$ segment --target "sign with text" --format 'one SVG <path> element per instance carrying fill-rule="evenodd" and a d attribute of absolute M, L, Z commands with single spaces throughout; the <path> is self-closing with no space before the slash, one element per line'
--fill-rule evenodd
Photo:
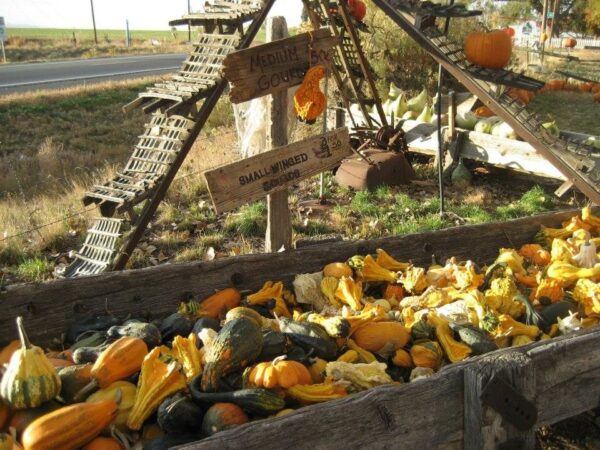
<path fill-rule="evenodd" d="M 230 98 L 233 103 L 239 103 L 285 90 L 301 83 L 307 70 L 311 66 L 320 64 L 329 67 L 333 56 L 333 47 L 339 42 L 338 38 L 332 37 L 328 29 L 320 29 L 309 33 L 305 33 L 231 53 L 225 59 L 223 65 L 223 76 L 232 84 Z"/>
<path fill-rule="evenodd" d="M 208 187 L 215 209 L 218 213 L 225 212 L 247 203 L 263 198 L 268 194 L 281 190 L 293 184 L 334 167 L 343 159 L 352 153 L 350 145 L 348 128 L 341 128 L 324 134 L 278 148 L 208 171 L 204 173 Z"/>

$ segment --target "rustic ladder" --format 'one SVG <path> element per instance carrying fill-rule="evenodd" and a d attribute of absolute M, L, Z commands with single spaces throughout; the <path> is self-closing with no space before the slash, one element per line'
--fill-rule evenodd
<path fill-rule="evenodd" d="M 254 1 L 246 0 L 235 2 L 221 0 L 206 9 L 204 13 L 184 18 L 195 24 L 203 24 L 212 32 L 199 35 L 200 39 L 178 72 L 167 81 L 157 83 L 124 108 L 125 112 L 140 106 L 145 113 L 154 112 L 123 170 L 105 184 L 95 186 L 82 198 L 85 205 L 97 203 L 103 217 L 95 221 L 74 261 L 65 271 L 66 278 L 99 273 L 111 269 L 118 270 L 123 269 L 199 134 L 226 88 L 228 82 L 221 77 L 221 65 L 227 54 L 249 46 L 258 32 L 275 0 L 264 0 L 259 8 L 253 6 Z M 109 218 L 117 212 L 128 212 L 131 229 L 125 237 L 122 233 L 122 220 Z M 111 224 L 111 239 L 100 240 L 96 237 Z M 133 206 L 145 201 L 139 216 L 133 213 Z M 113 256 L 122 240 L 122 244 L 114 261 Z M 119 227 L 114 229 L 114 221 L 118 221 Z M 245 22 L 250 22 L 248 27 L 244 29 Z"/>
<path fill-rule="evenodd" d="M 359 126 L 350 109 L 351 104 L 358 104 L 368 128 L 373 129 L 388 125 L 375 84 L 374 72 L 365 56 L 357 30 L 368 31 L 366 25 L 359 22 L 350 14 L 345 0 L 338 0 L 333 3 L 328 0 L 302 0 L 309 16 L 313 28 L 317 29 L 324 26 L 328 26 L 333 36 L 340 38 L 341 42 L 336 48 L 332 68 L 332 74 L 337 86 L 344 105 L 355 128 Z M 380 122 L 376 124 L 370 112 L 370 107 L 375 107 Z"/>
<path fill-rule="evenodd" d="M 600 154 L 597 149 L 578 142 L 571 142 L 552 135 L 542 126 L 542 120 L 526 109 L 526 105 L 507 94 L 506 86 L 531 90 L 540 89 L 544 84 L 531 78 L 506 70 L 494 70 L 481 68 L 472 64 L 467 61 L 461 46 L 451 42 L 436 25 L 436 17 L 464 17 L 469 15 L 468 10 L 457 6 L 453 8 L 432 4 L 424 11 L 413 3 L 405 0 L 372 0 L 384 12 L 453 76 L 515 130 L 518 134 L 551 163 L 572 183 L 595 203 L 600 204 Z"/>

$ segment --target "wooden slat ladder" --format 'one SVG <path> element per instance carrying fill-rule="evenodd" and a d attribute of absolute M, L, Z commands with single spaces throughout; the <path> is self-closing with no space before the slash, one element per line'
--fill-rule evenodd
<path fill-rule="evenodd" d="M 102 217 L 96 219 L 93 225 L 88 231 L 82 248 L 76 253 L 74 262 L 67 268 L 64 274 L 65 277 L 73 277 L 96 274 L 104 271 L 112 264 L 112 260 L 116 250 L 121 233 L 121 230 L 124 220 Z"/>
<path fill-rule="evenodd" d="M 542 120 L 534 114 L 528 111 L 525 104 L 507 94 L 506 86 L 532 90 L 541 88 L 543 83 L 523 75 L 506 70 L 494 70 L 477 67 L 466 60 L 462 47 L 450 41 L 440 30 L 436 24 L 436 17 L 469 17 L 469 12 L 462 6 L 458 5 L 450 9 L 446 6 L 429 5 L 425 15 L 422 11 L 415 13 L 412 9 L 414 3 L 402 0 L 373 0 L 384 12 L 453 76 L 486 105 L 513 128 L 518 135 L 526 141 L 552 164 L 570 181 L 596 204 L 600 204 L 600 154 L 597 149 L 581 143 L 571 142 L 552 135 L 542 126 Z"/>
<path fill-rule="evenodd" d="M 372 129 L 387 125 L 387 121 L 375 83 L 375 79 L 373 71 L 365 56 L 357 30 L 368 31 L 367 26 L 351 17 L 345 0 L 339 0 L 333 4 L 328 0 L 302 0 L 310 18 L 312 26 L 316 29 L 325 26 L 329 27 L 333 35 L 341 39 L 341 44 L 337 46 L 333 62 L 332 73 L 345 107 L 354 126 L 358 125 L 349 107 L 353 104 L 358 104 L 368 127 Z M 379 118 L 378 124 L 373 118 L 370 112 L 374 106 Z"/>
<path fill-rule="evenodd" d="M 89 231 L 86 240 L 75 260 L 66 270 L 65 276 L 72 277 L 122 269 L 139 241 L 188 153 L 227 86 L 227 81 L 221 77 L 221 64 L 229 52 L 248 47 L 253 41 L 275 0 L 263 0 L 260 10 L 254 7 L 254 2 L 242 0 L 238 3 L 219 1 L 215 7 L 225 12 L 231 7 L 239 19 L 238 26 L 218 26 L 219 31 L 227 34 L 210 33 L 201 35 L 200 41 L 183 64 L 182 69 L 167 82 L 157 84 L 124 108 L 141 106 L 144 111 L 156 110 L 153 114 L 123 170 L 107 183 L 95 186 L 84 195 L 83 204 L 98 203 L 102 215 L 111 217 L 117 212 L 126 212 L 130 215 L 131 229 L 114 259 L 114 254 L 120 242 L 118 238 L 120 227 L 113 239 L 99 243 L 98 236 L 113 219 L 101 218 Z M 132 208 L 143 200 L 145 203 L 139 217 L 134 215 Z M 249 16 L 252 21 L 245 31 L 241 26 Z M 228 25 L 230 18 L 224 19 Z"/>
<path fill-rule="evenodd" d="M 207 96 L 210 92 L 221 80 L 220 68 L 225 57 L 239 46 L 240 37 L 238 33 L 225 35 L 219 34 L 201 34 L 198 42 L 194 45 L 194 49 L 183 63 L 181 69 L 168 80 L 164 82 L 160 82 L 148 88 L 146 92 L 140 93 L 137 99 L 124 106 L 123 111 L 128 112 L 137 107 L 145 107 L 145 111 L 160 109 L 164 109 L 168 115 L 175 114 L 180 110 L 185 111 L 189 106 Z M 164 102 L 156 102 L 157 98 Z"/>
<path fill-rule="evenodd" d="M 111 216 L 117 211 L 128 210 L 149 196 L 153 189 L 172 163 L 186 140 L 193 125 L 192 121 L 180 116 L 173 116 L 169 117 L 160 113 L 154 113 L 150 122 L 145 125 L 145 133 L 140 136 L 137 144 L 122 173 L 118 173 L 113 179 L 102 185 L 96 185 L 84 195 L 83 202 L 86 206 L 93 203 L 99 204 L 100 210 L 103 216 Z"/>

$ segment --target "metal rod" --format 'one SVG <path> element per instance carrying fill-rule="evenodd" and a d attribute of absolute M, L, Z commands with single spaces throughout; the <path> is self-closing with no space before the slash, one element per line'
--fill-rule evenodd
<path fill-rule="evenodd" d="M 445 196 L 443 180 L 444 159 L 441 118 L 442 112 L 442 91 L 444 74 L 444 70 L 442 64 L 439 64 L 438 73 L 437 98 L 436 108 L 437 122 L 438 155 L 437 156 L 439 193 L 440 201 L 440 215 L 445 214 Z M 444 24 L 444 35 L 447 35 L 449 29 L 450 19 L 451 18 L 447 17 Z M 454 0 L 449 0 L 448 5 L 450 6 L 454 4 Z"/>
<path fill-rule="evenodd" d="M 191 42 L 191 21 L 192 20 L 188 21 L 188 41 Z M 188 15 L 192 14 L 191 13 L 191 9 L 190 0 L 188 0 L 187 3 Z"/>
<path fill-rule="evenodd" d="M 95 18 L 94 9 L 93 0 L 90 0 L 91 10 L 93 25 L 94 35 L 94 39 L 96 46 L 98 43 L 97 34 Z"/>

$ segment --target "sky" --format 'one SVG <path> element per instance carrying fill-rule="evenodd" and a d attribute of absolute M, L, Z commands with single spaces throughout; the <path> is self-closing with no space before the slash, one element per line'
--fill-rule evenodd
<path fill-rule="evenodd" d="M 92 28 L 90 1 L 86 0 L 0 0 L 0 16 L 4 16 L 7 27 L 14 26 L 31 26 L 47 28 Z M 124 29 L 126 20 L 129 20 L 130 29 L 168 29 L 168 21 L 179 17 L 187 12 L 187 0 L 93 0 L 96 23 L 98 29 Z M 277 0 L 271 11 L 271 15 L 282 15 L 286 17 L 289 26 L 299 25 L 302 5 L 300 0 Z M 190 0 L 192 10 L 198 10 L 205 0 Z"/>

